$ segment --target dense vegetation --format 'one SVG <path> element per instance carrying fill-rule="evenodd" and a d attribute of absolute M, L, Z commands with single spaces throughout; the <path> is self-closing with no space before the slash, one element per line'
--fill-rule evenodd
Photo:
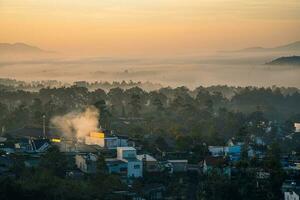
<path fill-rule="evenodd" d="M 18 198 L 31 200 L 29 199 L 62 199 L 76 199 L 80 200 L 91 199 L 103 199 L 107 197 L 109 193 L 115 190 L 121 190 L 126 187 L 121 183 L 119 178 L 113 175 L 110 175 L 103 169 L 104 163 L 98 162 L 99 169 L 95 175 L 84 177 L 80 180 L 69 179 L 65 177 L 65 171 L 76 167 L 67 163 L 75 163 L 73 162 L 68 162 L 68 157 L 59 152 L 58 148 L 54 146 L 44 155 L 42 157 L 38 168 L 25 168 L 23 161 L 27 158 L 15 158 L 16 160 L 15 167 L 11 170 L 17 176 L 14 178 L 7 176 L 0 176 L 0 200 L 18 199 Z"/>
<path fill-rule="evenodd" d="M 265 138 L 271 145 L 267 158 L 262 161 L 250 160 L 245 157 L 236 165 L 238 172 L 233 180 L 215 173 L 203 178 L 198 175 L 169 177 L 166 173 L 159 176 L 145 175 L 144 180 L 137 180 L 133 185 L 137 192 L 146 183 L 158 181 L 167 185 L 169 194 L 181 192 L 189 194 L 200 199 L 280 199 L 280 187 L 285 176 L 282 170 L 279 160 L 280 153 L 294 150 L 300 153 L 299 140 L 284 140 L 283 138 L 293 131 L 293 122 L 300 121 L 300 94 L 297 88 L 259 88 L 253 87 L 239 88 L 223 86 L 201 87 L 191 90 L 185 87 L 171 88 L 162 88 L 158 90 L 148 92 L 138 87 L 133 87 L 125 90 L 118 87 L 107 90 L 100 89 L 90 90 L 88 88 L 75 86 L 55 88 L 43 88 L 36 92 L 17 90 L 13 87 L 3 86 L 0 93 L 0 127 L 7 131 L 26 126 L 42 126 L 42 116 L 46 115 L 47 126 L 51 126 L 50 121 L 52 117 L 76 110 L 83 110 L 86 106 L 93 105 L 100 110 L 100 123 L 102 127 L 115 130 L 119 133 L 129 136 L 139 141 L 143 146 L 143 151 L 157 155 L 162 151 L 172 151 L 188 153 L 189 163 L 198 163 L 207 153 L 206 145 L 223 145 L 230 138 L 234 137 L 239 140 L 247 142 L 252 135 Z M 83 181 L 76 181 L 65 179 L 61 173 L 65 171 L 64 155 L 62 155 L 54 149 L 45 155 L 38 170 L 29 171 L 20 167 L 18 180 L 1 179 L 0 195 L 13 195 L 0 197 L 4 199 L 14 198 L 41 199 L 102 199 L 115 189 L 121 190 L 125 186 L 115 177 L 99 171 L 97 176 L 87 178 Z M 271 177 L 258 193 L 251 169 L 261 167 L 271 171 Z M 265 132 L 268 127 L 272 128 L 270 133 Z M 189 185 L 184 184 L 186 178 Z"/>
<path fill-rule="evenodd" d="M 84 87 L 74 87 L 48 88 L 43 88 L 37 92 L 31 92 L 19 90 L 2 89 L 0 95 L 0 126 L 10 130 L 28 125 L 33 126 L 40 126 L 42 117 L 45 113 L 48 122 L 54 116 L 81 109 L 88 105 L 94 105 L 101 110 L 101 126 L 105 128 L 110 128 L 120 130 L 122 134 L 138 135 L 140 137 L 151 134 L 151 135 L 169 137 L 173 138 L 183 136 L 190 136 L 209 140 L 214 143 L 218 141 L 211 137 L 219 136 L 224 139 L 228 139 L 238 133 L 240 129 L 246 125 L 248 121 L 269 120 L 284 122 L 299 120 L 300 106 L 300 93 L 296 91 L 285 94 L 281 91 L 288 91 L 277 88 L 257 88 L 253 87 L 239 88 L 235 88 L 223 86 L 211 88 L 199 87 L 192 91 L 184 87 L 173 88 L 162 88 L 156 91 L 147 92 L 137 87 L 135 87 L 125 90 L 118 88 L 111 89 L 107 92 L 101 89 L 90 91 Z M 122 122 L 130 120 L 130 123 L 126 124 Z"/>

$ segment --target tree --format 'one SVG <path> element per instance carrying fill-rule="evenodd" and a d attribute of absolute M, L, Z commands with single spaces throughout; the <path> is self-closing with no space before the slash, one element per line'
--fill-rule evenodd
<path fill-rule="evenodd" d="M 162 136 L 158 136 L 155 140 L 154 145 L 156 145 L 160 150 L 165 151 L 169 148 L 169 147 L 166 141 Z"/>
<path fill-rule="evenodd" d="M 0 103 L 0 134 L 2 131 L 2 127 L 5 128 L 5 118 L 6 120 L 8 113 L 9 115 L 8 109 L 6 105 L 2 103 Z"/>
<path fill-rule="evenodd" d="M 176 146 L 179 150 L 184 151 L 189 151 L 193 145 L 193 139 L 189 136 L 178 135 L 176 138 Z"/>
<path fill-rule="evenodd" d="M 96 102 L 100 100 L 106 100 L 107 98 L 107 96 L 104 90 L 99 88 L 97 89 L 93 92 L 90 93 L 90 102 L 92 103 Z"/>
<path fill-rule="evenodd" d="M 124 91 L 121 88 L 117 87 L 118 88 L 114 88 L 110 89 L 110 90 L 107 95 L 111 104 L 111 112 L 113 116 L 119 116 L 121 113 L 121 111 L 123 104 Z"/>
<path fill-rule="evenodd" d="M 140 112 L 142 107 L 141 106 L 141 99 L 139 95 L 137 94 L 132 94 L 131 99 L 129 103 L 129 104 L 131 107 L 131 115 L 134 117 L 138 117 L 140 116 Z"/>
<path fill-rule="evenodd" d="M 159 98 L 155 98 L 153 104 L 156 108 L 156 110 L 158 113 L 162 112 L 164 108 L 162 103 L 160 99 Z"/>
<path fill-rule="evenodd" d="M 48 149 L 48 150 L 42 157 L 40 163 L 40 167 L 45 170 L 49 171 L 55 175 L 61 177 L 65 176 L 65 172 L 67 167 L 67 160 L 64 154 L 60 152 L 58 147 L 57 146 L 53 146 Z"/>
<path fill-rule="evenodd" d="M 107 168 L 104 156 L 102 155 L 98 155 L 98 157 L 96 165 L 96 169 L 97 175 L 101 175 L 100 176 L 107 173 Z"/>
<path fill-rule="evenodd" d="M 234 186 L 228 177 L 212 172 L 211 174 L 207 176 L 203 182 L 199 185 L 198 199 L 205 200 L 235 200 L 242 199 L 237 191 L 238 186 Z"/>
<path fill-rule="evenodd" d="M 28 124 L 29 124 L 30 120 L 30 112 L 26 104 L 22 103 L 9 115 L 10 116 L 6 118 L 4 123 L 6 124 L 8 129 L 12 129 L 22 127 Z"/>
<path fill-rule="evenodd" d="M 281 151 L 280 147 L 278 143 L 275 142 L 270 145 L 270 146 L 267 159 L 265 159 L 265 164 L 266 168 L 270 170 L 270 191 L 273 195 L 275 200 L 276 199 L 281 197 L 281 195 L 280 188 L 285 178 L 285 174 L 283 170 L 281 165 L 280 158 Z"/>
<path fill-rule="evenodd" d="M 247 127 L 243 126 L 245 127 L 241 127 L 237 133 L 236 136 L 237 139 L 240 140 L 244 141 L 248 136 L 249 138 L 249 133 L 247 129 Z"/>

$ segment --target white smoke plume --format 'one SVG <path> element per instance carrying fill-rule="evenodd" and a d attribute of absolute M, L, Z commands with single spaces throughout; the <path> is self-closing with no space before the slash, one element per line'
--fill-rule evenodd
<path fill-rule="evenodd" d="M 66 114 L 62 116 L 57 116 L 51 119 L 51 123 L 58 129 L 59 129 L 66 138 L 73 139 L 75 138 L 78 139 L 84 138 L 87 135 L 92 131 L 96 131 L 98 129 L 99 125 L 99 113 L 98 109 L 93 106 L 88 106 L 84 111 L 78 112 L 71 112 Z"/>

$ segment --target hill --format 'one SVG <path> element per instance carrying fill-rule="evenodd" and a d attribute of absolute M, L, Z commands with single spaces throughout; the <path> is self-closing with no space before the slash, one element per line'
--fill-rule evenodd
<path fill-rule="evenodd" d="M 256 52 L 300 52 L 300 41 L 296 41 L 296 42 L 291 43 L 279 46 L 273 48 L 257 47 L 252 47 L 238 50 L 232 51 L 224 51 L 222 52 L 233 53 L 239 53 Z"/>
<path fill-rule="evenodd" d="M 16 43 L 12 44 L 8 43 L 0 43 L 0 54 L 35 54 L 52 53 L 54 52 L 47 51 L 34 46 L 29 45 L 24 43 Z"/>
<path fill-rule="evenodd" d="M 300 66 L 300 56 L 291 56 L 289 57 L 281 57 L 274 60 L 270 62 L 269 62 L 265 64 L 272 65 L 287 65 L 296 66 Z"/>
<path fill-rule="evenodd" d="M 300 51 L 300 41 L 298 41 L 285 45 L 280 46 L 273 48 L 271 48 L 271 50 L 278 51 Z"/>

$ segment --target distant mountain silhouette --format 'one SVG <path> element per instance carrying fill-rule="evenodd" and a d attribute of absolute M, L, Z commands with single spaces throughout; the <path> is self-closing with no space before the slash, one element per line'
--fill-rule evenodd
<path fill-rule="evenodd" d="M 292 56 L 288 57 L 281 57 L 274 60 L 265 64 L 269 65 L 287 65 L 296 66 L 300 66 L 300 56 Z"/>
<path fill-rule="evenodd" d="M 16 43 L 12 44 L 8 43 L 0 43 L 0 54 L 38 54 L 51 53 L 55 53 L 53 52 L 44 50 L 37 47 L 33 46 L 23 43 Z"/>
<path fill-rule="evenodd" d="M 222 52 L 233 53 L 239 53 L 256 52 L 300 52 L 300 41 L 297 41 L 292 43 L 280 46 L 279 46 L 272 48 L 256 47 L 252 47 L 238 50 L 232 51 L 224 51 Z"/>
<path fill-rule="evenodd" d="M 296 41 L 298 42 L 295 42 L 285 45 L 280 46 L 273 48 L 273 50 L 278 51 L 300 51 L 300 41 Z"/>

